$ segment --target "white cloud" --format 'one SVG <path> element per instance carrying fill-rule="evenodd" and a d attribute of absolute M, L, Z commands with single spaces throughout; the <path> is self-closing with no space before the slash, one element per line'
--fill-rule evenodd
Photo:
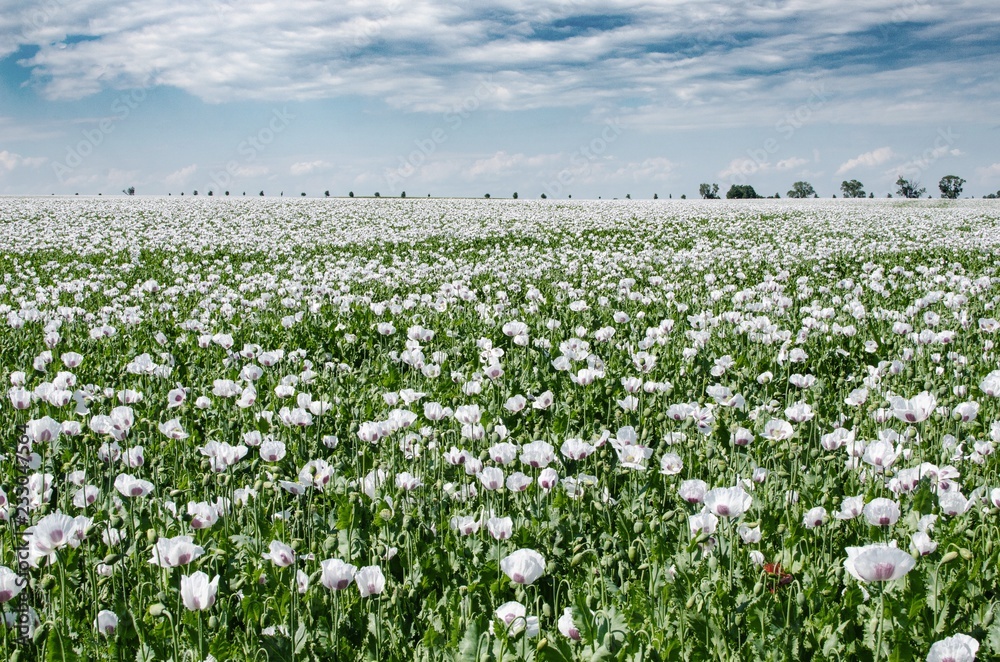
<path fill-rule="evenodd" d="M 493 92 L 477 100 L 481 105 L 504 109 L 599 105 L 663 124 L 774 124 L 787 116 L 800 117 L 811 87 L 823 82 L 830 93 L 818 106 L 809 108 L 807 122 L 823 116 L 838 122 L 896 121 L 900 118 L 994 117 L 1000 109 L 994 90 L 994 53 L 982 45 L 992 25 L 974 17 L 992 15 L 992 0 L 966 0 L 948 7 L 923 3 L 910 14 L 920 19 L 891 19 L 898 2 L 886 0 L 867 2 L 751 3 L 693 0 L 657 4 L 632 0 L 539 0 L 505 0 L 488 7 L 424 1 L 374 0 L 319 3 L 312 0 L 260 3 L 217 0 L 207 6 L 196 0 L 94 0 L 67 4 L 39 19 L 31 6 L 2 13 L 0 52 L 9 52 L 21 44 L 40 47 L 28 61 L 34 85 L 50 98 L 77 98 L 108 88 L 173 86 L 211 103 L 244 99 L 289 100 L 359 96 L 379 98 L 397 108 L 441 113 L 473 97 L 482 79 L 493 76 Z M 852 55 L 880 36 L 887 42 L 904 29 L 910 41 L 962 39 L 962 85 L 947 96 L 938 92 L 956 76 L 955 49 L 915 48 L 903 66 L 889 63 L 873 71 L 871 62 L 858 63 Z M 606 29 L 568 29 L 552 22 L 586 14 L 614 17 Z M 80 34 L 83 25 L 89 39 L 66 44 L 66 35 Z"/>
<path fill-rule="evenodd" d="M 978 168 L 976 172 L 980 177 L 983 182 L 989 185 L 997 185 L 998 180 L 1000 180 L 1000 162 L 996 162 L 986 167 Z"/>
<path fill-rule="evenodd" d="M 23 157 L 19 154 L 11 152 L 3 149 L 0 153 L 0 170 L 6 170 L 8 173 L 21 166 L 36 168 L 49 161 L 46 157 Z"/>
<path fill-rule="evenodd" d="M 804 165 L 811 162 L 807 159 L 796 157 L 792 157 L 777 162 L 776 167 L 777 170 L 784 170 L 793 169 Z"/>
<path fill-rule="evenodd" d="M 859 166 L 872 167 L 880 165 L 888 161 L 896 155 L 891 148 L 886 146 L 860 155 L 843 163 L 836 172 L 837 176 L 843 174 Z"/>
<path fill-rule="evenodd" d="M 193 175 L 197 172 L 198 168 L 197 164 L 191 164 L 180 169 L 166 176 L 164 180 L 168 186 L 183 186 L 188 183 Z"/>
<path fill-rule="evenodd" d="M 332 165 L 326 161 L 316 160 L 317 161 L 305 162 L 298 162 L 291 165 L 290 169 L 290 173 L 295 176 L 299 176 L 312 173 L 313 172 L 331 169 Z"/>

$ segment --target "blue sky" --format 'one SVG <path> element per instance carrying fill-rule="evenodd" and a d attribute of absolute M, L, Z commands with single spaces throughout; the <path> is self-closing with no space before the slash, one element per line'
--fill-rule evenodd
<path fill-rule="evenodd" d="M 283 1 L 203 0 L 0 0 L 0 194 L 115 194 L 132 185 L 142 194 L 208 192 L 361 195 L 509 196 L 515 190 L 523 197 L 696 197 L 700 182 L 751 184 L 761 194 L 785 193 L 796 180 L 810 181 L 822 197 L 838 194 L 841 180 L 858 179 L 878 197 L 885 197 L 899 174 L 918 181 L 936 196 L 938 179 L 952 173 L 966 178 L 965 194 L 979 196 L 1000 189 L 1000 90 L 996 80 L 1000 19 L 992 0 L 933 3 L 925 0 L 709 2 L 705 1 L 560 0 L 453 3 L 410 0 Z"/>

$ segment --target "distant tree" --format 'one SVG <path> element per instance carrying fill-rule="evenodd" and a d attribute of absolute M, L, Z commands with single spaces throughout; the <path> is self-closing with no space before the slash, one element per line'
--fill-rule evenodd
<path fill-rule="evenodd" d="M 544 193 L 541 194 L 541 199 L 547 199 L 547 195 Z"/>
<path fill-rule="evenodd" d="M 682 194 L 681 197 L 681 199 L 686 199 L 686 194 Z"/>
<path fill-rule="evenodd" d="M 209 190 L 208 192 L 208 196 L 212 197 L 214 195 L 212 190 Z"/>
<path fill-rule="evenodd" d="M 718 184 L 712 184 L 702 183 L 699 187 L 699 193 L 703 199 L 719 199 L 718 192 L 719 192 L 719 188 Z"/>
<path fill-rule="evenodd" d="M 324 197 L 330 197 L 330 191 L 328 190 L 327 189 L 324 193 Z"/>
<path fill-rule="evenodd" d="M 758 199 L 762 197 L 756 192 L 752 186 L 748 184 L 742 185 L 737 185 L 733 184 L 726 195 L 726 199 Z"/>
<path fill-rule="evenodd" d="M 515 191 L 512 196 L 513 199 L 518 199 L 518 193 Z"/>
<path fill-rule="evenodd" d="M 227 196 L 227 198 L 230 194 L 229 190 L 225 191 L 225 196 Z"/>
<path fill-rule="evenodd" d="M 789 198 L 795 198 L 800 199 L 810 197 L 816 194 L 816 192 L 810 183 L 803 181 L 798 181 L 793 184 L 793 188 L 786 193 Z"/>
<path fill-rule="evenodd" d="M 400 198 L 406 198 L 406 194 L 404 190 L 403 192 L 402 190 Z"/>
<path fill-rule="evenodd" d="M 899 176 L 896 182 L 897 190 L 898 195 L 909 199 L 921 198 L 926 191 L 926 188 L 919 188 L 919 182 L 915 180 L 911 182 L 911 181 L 905 179 L 901 176 Z"/>
<path fill-rule="evenodd" d="M 629 195 L 627 192 L 626 197 L 626 199 L 631 199 L 630 193 Z"/>
<path fill-rule="evenodd" d="M 305 198 L 306 194 L 305 192 L 301 192 L 300 196 Z"/>
<path fill-rule="evenodd" d="M 193 191 L 193 195 L 197 196 L 199 191 L 195 190 Z"/>
<path fill-rule="evenodd" d="M 776 199 L 780 199 L 780 195 L 777 191 L 774 195 L 775 200 Z"/>
<path fill-rule="evenodd" d="M 840 187 L 844 198 L 861 198 L 866 197 L 863 184 L 859 181 L 855 179 L 849 180 L 851 181 L 844 180 Z"/>
<path fill-rule="evenodd" d="M 869 199 L 873 199 L 874 197 L 874 196 L 873 192 L 869 192 L 869 196 L 868 194 Z"/>
<path fill-rule="evenodd" d="M 260 198 L 261 197 L 265 197 L 263 196 L 265 195 L 263 190 L 262 189 L 259 193 Z"/>
<path fill-rule="evenodd" d="M 350 191 L 349 193 L 349 197 L 352 198 L 354 197 L 354 195 L 353 191 Z"/>
<path fill-rule="evenodd" d="M 655 200 L 659 199 L 658 198 L 658 196 L 655 192 L 653 198 Z"/>
<path fill-rule="evenodd" d="M 959 197 L 962 191 L 963 186 L 966 180 L 954 175 L 948 175 L 939 180 L 939 188 L 942 198 L 955 199 Z"/>
<path fill-rule="evenodd" d="M 490 199 L 491 197 L 489 193 L 486 193 L 484 196 L 485 199 Z"/>
<path fill-rule="evenodd" d="M 123 194 L 124 193 L 129 196 L 134 196 L 135 194 L 135 186 L 131 186 L 123 190 Z"/>

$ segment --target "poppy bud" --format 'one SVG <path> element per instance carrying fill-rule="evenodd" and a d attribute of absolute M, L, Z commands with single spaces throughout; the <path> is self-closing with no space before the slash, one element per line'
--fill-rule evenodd
<path fill-rule="evenodd" d="M 575 567 L 579 565 L 582 561 L 585 555 L 585 552 L 576 553 L 572 558 L 570 563 L 571 567 Z"/>
<path fill-rule="evenodd" d="M 112 553 L 103 558 L 103 563 L 109 566 L 111 566 L 115 564 L 122 558 L 120 554 Z"/>
<path fill-rule="evenodd" d="M 636 557 L 637 551 L 635 547 L 631 545 L 628 549 L 628 557 L 630 562 L 634 562 Z"/>
<path fill-rule="evenodd" d="M 642 533 L 644 526 L 642 521 L 640 520 L 639 520 L 634 523 L 633 528 L 634 533 L 638 534 Z"/>
<path fill-rule="evenodd" d="M 42 579 L 40 583 L 40 587 L 44 590 L 48 590 L 54 587 L 56 583 L 56 578 L 52 575 L 46 574 Z"/>
<path fill-rule="evenodd" d="M 165 612 L 165 606 L 161 603 L 153 603 L 148 609 L 149 616 L 158 617 L 162 616 Z"/>
<path fill-rule="evenodd" d="M 36 629 L 33 635 L 33 643 L 38 646 L 43 642 L 47 634 L 50 623 L 47 621 L 36 628 Z"/>
<path fill-rule="evenodd" d="M 973 558 L 973 554 L 970 549 L 965 548 L 961 548 L 959 551 L 960 556 L 967 561 L 971 561 Z"/>
<path fill-rule="evenodd" d="M 208 628 L 211 630 L 215 630 L 218 626 L 218 620 L 217 616 L 213 615 L 208 619 Z"/>
<path fill-rule="evenodd" d="M 538 643 L 535 650 L 540 651 L 547 647 L 547 638 L 543 637 Z"/>
<path fill-rule="evenodd" d="M 952 551 L 944 555 L 941 560 L 941 564 L 946 564 L 951 562 L 955 560 L 958 556 L 958 552 Z"/>
<path fill-rule="evenodd" d="M 155 529 L 149 528 L 146 532 L 147 541 L 150 543 L 154 543 L 158 538 L 158 534 Z"/>

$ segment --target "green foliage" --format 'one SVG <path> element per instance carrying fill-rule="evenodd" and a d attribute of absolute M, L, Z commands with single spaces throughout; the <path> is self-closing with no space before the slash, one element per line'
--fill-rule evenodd
<path fill-rule="evenodd" d="M 844 180 L 840 187 L 844 198 L 862 198 L 866 197 L 863 184 L 856 179 L 849 180 L 851 181 Z"/>
<path fill-rule="evenodd" d="M 816 192 L 810 183 L 802 181 L 798 181 L 793 184 L 792 189 L 787 192 L 787 197 L 792 198 L 799 198 L 799 199 L 812 197 L 816 195 Z"/>
<path fill-rule="evenodd" d="M 957 199 L 961 194 L 963 186 L 967 181 L 955 175 L 948 175 L 941 178 L 939 182 L 939 188 L 942 198 L 951 199 Z"/>
<path fill-rule="evenodd" d="M 750 184 L 741 185 L 733 184 L 727 192 L 725 197 L 728 199 L 756 199 L 763 198 L 754 189 Z"/>

